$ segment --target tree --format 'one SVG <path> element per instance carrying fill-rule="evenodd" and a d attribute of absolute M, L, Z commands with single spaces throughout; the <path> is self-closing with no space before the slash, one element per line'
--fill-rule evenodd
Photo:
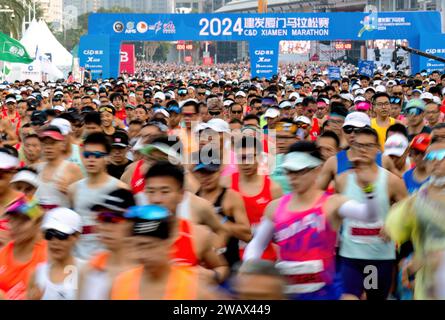
<path fill-rule="evenodd" d="M 88 17 L 93 12 L 89 12 L 78 16 L 77 21 L 77 28 L 73 28 L 69 29 L 64 32 L 55 32 L 54 34 L 58 41 L 70 52 L 79 42 L 81 36 L 87 33 L 88 29 Z M 97 9 L 97 13 L 128 13 L 133 11 L 130 8 L 124 7 L 115 6 L 109 9 L 101 8 Z"/>
<path fill-rule="evenodd" d="M 0 12 L 0 31 L 5 34 L 10 35 L 14 38 L 18 39 L 22 29 L 22 23 L 24 18 L 28 13 L 28 11 L 23 4 L 22 0 L 0 0 L 0 10 L 8 9 L 13 10 L 13 13 L 7 12 Z M 29 4 L 32 2 L 29 0 L 23 0 Z"/>

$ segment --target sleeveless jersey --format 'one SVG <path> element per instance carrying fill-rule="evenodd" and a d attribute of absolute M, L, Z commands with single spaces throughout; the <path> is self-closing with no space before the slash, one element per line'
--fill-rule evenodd
<path fill-rule="evenodd" d="M 43 293 L 41 300 L 77 300 L 77 295 L 78 279 L 74 278 L 74 283 L 63 281 L 59 283 L 53 283 L 50 278 L 50 265 L 47 261 L 37 266 L 35 274 L 35 280 L 38 287 Z M 77 276 L 82 267 L 85 262 L 79 259 L 75 259 L 75 265 L 69 267 L 76 268 L 71 271 L 76 273 L 73 274 Z M 71 273 L 67 272 L 66 274 L 68 275 Z M 70 269 L 65 269 L 68 271 Z"/>
<path fill-rule="evenodd" d="M 242 193 L 240 188 L 239 177 L 239 173 L 232 174 L 232 179 L 231 188 L 236 191 L 239 192 L 243 199 L 247 215 L 251 226 L 252 234 L 254 234 L 257 227 L 261 221 L 265 209 L 269 203 L 273 200 L 271 192 L 271 182 L 269 176 L 264 176 L 263 187 L 260 193 L 254 196 L 248 196 Z M 270 243 L 264 252 L 262 257 L 263 259 L 275 261 L 277 257 L 274 249 Z M 243 257 L 244 251 L 247 245 L 244 241 L 239 241 L 240 251 L 240 257 Z"/>
<path fill-rule="evenodd" d="M 409 194 L 412 194 L 420 189 L 421 186 L 429 180 L 429 176 L 426 180 L 422 181 L 417 181 L 414 176 L 414 168 L 407 171 L 403 174 L 403 178 L 404 182 Z"/>
<path fill-rule="evenodd" d="M 39 185 L 36 191 L 35 196 L 38 200 L 41 206 L 45 209 L 51 209 L 57 207 L 63 207 L 70 208 L 69 200 L 67 195 L 58 190 L 57 186 L 55 181 L 66 174 L 65 169 L 69 162 L 64 160 L 58 167 L 55 171 L 50 181 L 43 181 L 42 175 L 43 171 L 46 166 L 46 163 L 38 163 L 37 165 L 38 177 Z"/>
<path fill-rule="evenodd" d="M 388 171 L 379 167 L 378 176 L 375 186 L 375 192 L 379 210 L 379 221 L 372 223 L 367 223 L 349 219 L 344 219 L 343 221 L 340 244 L 341 243 L 339 255 L 345 258 L 367 260 L 391 260 L 395 259 L 395 245 L 393 241 L 385 242 L 379 235 L 390 207 L 390 203 L 388 193 Z M 342 194 L 351 199 L 364 203 L 367 199 L 361 187 L 357 185 L 356 180 L 355 173 L 350 173 L 347 178 L 346 187 Z"/>
<path fill-rule="evenodd" d="M 378 125 L 377 120 L 376 118 L 372 118 L 371 121 L 371 127 L 376 130 L 378 135 L 379 141 L 381 147 L 383 151 L 386 139 L 387 128 L 392 125 L 395 124 L 395 119 L 390 117 L 389 119 L 389 123 L 388 127 L 387 127 L 382 127 Z"/>
<path fill-rule="evenodd" d="M 198 277 L 198 273 L 196 269 L 192 267 L 176 266 L 171 266 L 164 295 L 162 299 L 165 300 L 197 300 Z M 141 300 L 139 290 L 143 273 L 143 267 L 139 267 L 123 272 L 117 276 L 113 284 L 111 292 L 111 300 Z"/>
<path fill-rule="evenodd" d="M 347 150 L 342 150 L 336 154 L 337 164 L 337 175 L 339 175 L 352 168 L 352 164 L 347 155 Z M 376 156 L 376 162 L 379 167 L 382 167 L 382 153 L 378 152 Z"/>
<path fill-rule="evenodd" d="M 172 247 L 171 255 L 173 263 L 177 265 L 193 266 L 198 265 L 198 259 L 196 255 L 196 251 L 193 244 L 191 229 L 191 223 L 184 219 L 178 219 L 179 225 L 178 236 Z"/>
<path fill-rule="evenodd" d="M 112 283 L 112 279 L 106 269 L 106 265 L 110 255 L 110 253 L 106 251 L 105 252 L 101 252 L 95 255 L 88 263 L 91 268 L 85 276 L 83 283 L 82 290 L 80 293 L 80 300 L 108 300 L 111 288 Z"/>
<path fill-rule="evenodd" d="M 329 295 L 323 289 L 332 285 L 335 277 L 335 249 L 337 232 L 332 229 L 322 208 L 325 202 L 331 195 L 324 193 L 312 208 L 302 211 L 296 212 L 292 212 L 287 208 L 292 198 L 292 193 L 282 197 L 274 216 L 273 220 L 275 225 L 274 234 L 274 241 L 280 248 L 279 255 L 281 261 L 276 264 L 281 273 L 288 278 L 288 285 L 286 290 L 288 294 L 305 294 L 318 292 L 322 295 Z"/>
<path fill-rule="evenodd" d="M 149 203 L 148 202 L 144 193 L 145 185 L 145 174 L 141 171 L 143 163 L 144 165 L 144 160 L 139 160 L 136 165 L 134 172 L 131 179 L 130 185 L 132 189 L 132 191 L 135 197 L 136 204 L 140 206 L 146 205 Z"/>

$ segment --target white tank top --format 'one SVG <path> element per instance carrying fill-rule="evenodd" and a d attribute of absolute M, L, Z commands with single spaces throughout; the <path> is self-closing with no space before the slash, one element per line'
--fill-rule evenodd
<path fill-rule="evenodd" d="M 66 174 L 66 166 L 70 163 L 67 161 L 63 161 L 56 170 L 50 181 L 43 181 L 42 175 L 43 171 L 47 164 L 45 163 L 41 163 L 37 164 L 38 178 L 39 186 L 36 191 L 35 195 L 41 205 L 46 205 L 64 207 L 69 208 L 70 204 L 67 195 L 58 190 L 57 186 L 55 182 Z"/>
<path fill-rule="evenodd" d="M 101 270 L 93 269 L 88 272 L 83 280 L 82 290 L 80 293 L 80 300 L 109 300 L 111 290 L 112 286 L 112 279 L 107 271 Z"/>
<path fill-rule="evenodd" d="M 36 276 L 35 280 L 38 287 L 43 293 L 41 300 L 77 300 L 78 278 L 81 269 L 85 263 L 85 261 L 75 258 L 75 266 L 67 266 L 65 270 L 67 276 L 63 282 L 59 283 L 53 283 L 50 279 L 50 269 L 51 265 L 46 262 L 38 265 L 36 269 Z"/>

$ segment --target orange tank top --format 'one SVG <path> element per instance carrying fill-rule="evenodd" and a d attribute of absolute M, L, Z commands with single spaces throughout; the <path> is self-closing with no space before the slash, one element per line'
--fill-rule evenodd
<path fill-rule="evenodd" d="M 198 276 L 197 269 L 193 267 L 179 266 L 172 265 L 169 276 L 168 277 L 166 289 L 162 300 L 197 300 Z M 113 283 L 111 294 L 111 300 L 141 300 L 139 291 L 141 280 L 143 273 L 143 267 L 141 266 L 136 268 L 123 272 L 117 276 Z"/>
<path fill-rule="evenodd" d="M 37 265 L 46 261 L 47 261 L 47 243 L 44 239 L 35 243 L 31 259 L 25 263 L 15 260 L 13 252 L 14 246 L 13 240 L 0 250 L 0 288 L 5 294 L 5 299 L 12 300 L 22 300 L 26 299 L 26 292 L 29 280 L 30 277 L 35 270 Z"/>
<path fill-rule="evenodd" d="M 178 265 L 193 266 L 198 265 L 198 260 L 195 249 L 194 249 L 191 231 L 191 223 L 184 219 L 179 219 L 179 229 L 178 236 L 176 240 L 173 245 L 171 253 L 172 258 L 172 262 Z"/>

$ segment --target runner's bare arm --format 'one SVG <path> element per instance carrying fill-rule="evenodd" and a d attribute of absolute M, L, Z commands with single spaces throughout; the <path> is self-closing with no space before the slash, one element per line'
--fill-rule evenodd
<path fill-rule="evenodd" d="M 402 173 L 397 169 L 392 160 L 389 156 L 383 156 L 382 159 L 382 164 L 383 168 L 384 168 L 397 176 L 401 178 L 403 175 L 403 173 Z"/>
<path fill-rule="evenodd" d="M 83 174 L 79 166 L 73 163 L 70 163 L 67 167 L 68 172 L 70 172 L 70 177 L 69 184 L 71 184 L 75 182 L 84 178 Z"/>
<path fill-rule="evenodd" d="M 274 230 L 273 216 L 279 204 L 280 199 L 272 201 L 266 208 L 263 218 L 256 231 L 252 239 L 247 246 L 244 253 L 243 260 L 260 259 L 264 251 L 272 239 Z"/>
<path fill-rule="evenodd" d="M 27 294 L 27 300 L 41 300 L 43 296 L 43 292 L 40 289 L 36 283 L 35 278 L 35 273 L 34 271 L 30 278 L 28 283 Z"/>
<path fill-rule="evenodd" d="M 277 199 L 281 197 L 283 194 L 282 188 L 277 184 L 275 182 L 271 181 L 271 194 L 273 199 Z"/>
<path fill-rule="evenodd" d="M 337 160 L 335 155 L 326 161 L 322 168 L 322 170 L 318 178 L 317 182 L 320 189 L 325 190 L 327 189 L 331 181 L 333 180 L 336 168 L 336 164 Z"/>
<path fill-rule="evenodd" d="M 230 234 L 234 237 L 245 242 L 249 242 L 251 240 L 252 236 L 250 229 L 249 220 L 248 220 L 246 211 L 242 197 L 235 190 L 228 189 L 224 200 L 232 207 L 232 211 L 235 222 L 226 221 L 223 225 Z"/>
<path fill-rule="evenodd" d="M 132 184 L 131 183 L 131 179 L 133 175 L 135 168 L 137 164 L 137 162 L 134 162 L 128 166 L 127 167 L 124 172 L 120 179 L 122 181 L 128 185 Z"/>
<path fill-rule="evenodd" d="M 396 203 L 408 197 L 408 193 L 404 182 L 402 179 L 395 175 L 390 175 L 389 178 L 389 188 L 391 203 L 392 204 Z"/>
<path fill-rule="evenodd" d="M 226 239 L 227 235 L 226 230 L 219 219 L 214 207 L 212 206 L 210 202 L 202 198 L 195 195 L 191 194 L 191 200 L 193 208 L 196 208 L 197 218 L 196 223 L 205 225 L 209 227 L 220 239 Z"/>
<path fill-rule="evenodd" d="M 222 255 L 218 255 L 216 252 L 213 244 L 217 241 L 215 234 L 207 228 L 203 226 L 195 226 L 197 233 L 199 232 L 204 236 L 200 237 L 203 242 L 203 249 L 201 255 L 200 261 L 203 262 L 206 268 L 210 269 L 217 273 L 218 278 L 220 283 L 229 275 L 229 268 L 226 261 Z M 197 230 L 202 229 L 199 231 Z"/>

